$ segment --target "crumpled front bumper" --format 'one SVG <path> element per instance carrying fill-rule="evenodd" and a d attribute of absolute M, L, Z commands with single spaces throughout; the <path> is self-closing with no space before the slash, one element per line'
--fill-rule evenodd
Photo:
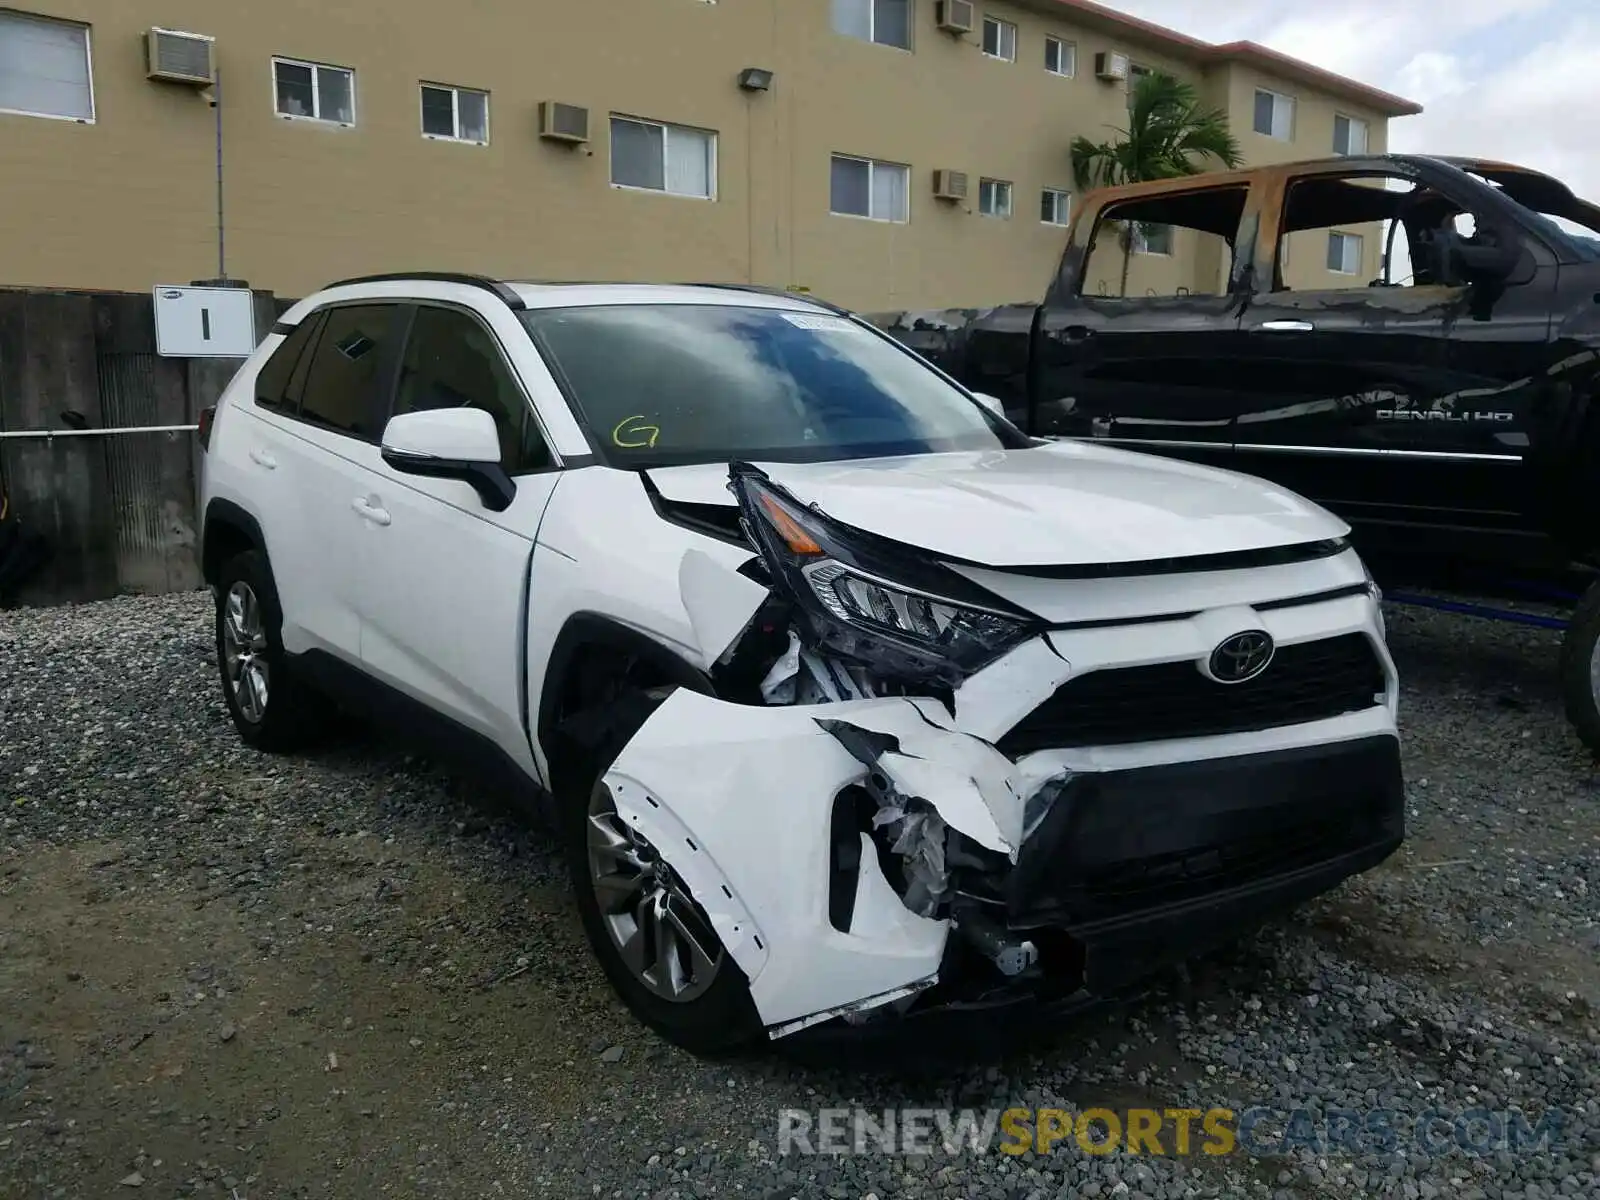
<path fill-rule="evenodd" d="M 666 698 L 603 777 L 621 816 L 634 824 L 683 878 L 747 978 L 759 1016 L 774 1037 L 838 1016 L 932 1002 L 961 1003 L 999 995 L 1109 994 L 1381 861 L 1404 837 L 1398 742 L 1391 728 L 1330 738 L 1306 726 L 1304 745 L 1118 770 L 1068 773 L 1025 759 L 1014 765 L 982 739 L 961 731 L 935 701 L 892 698 L 785 707 L 739 706 L 682 689 Z M 1015 979 L 1003 979 L 952 933 L 952 921 L 914 914 L 896 890 L 860 817 L 861 789 L 875 771 L 890 773 L 898 790 L 925 800 L 1000 866 L 999 894 L 985 898 L 1009 935 L 1037 943 L 1038 966 Z M 899 743 L 877 767 L 864 764 L 833 731 L 841 725 Z M 1023 838 L 1021 824 L 1027 799 L 1052 777 L 1062 784 Z"/>

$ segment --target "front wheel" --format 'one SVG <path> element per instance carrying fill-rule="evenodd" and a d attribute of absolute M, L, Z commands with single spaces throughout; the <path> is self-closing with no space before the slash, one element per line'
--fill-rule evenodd
<path fill-rule="evenodd" d="M 586 801 L 566 805 L 567 857 L 581 920 L 592 948 L 614 990 L 637 1018 L 668 1040 L 694 1054 L 713 1059 L 733 1057 L 757 1044 L 761 1028 L 745 975 L 720 942 L 704 910 L 655 847 L 618 813 L 610 792 L 594 772 Z"/>
<path fill-rule="evenodd" d="M 1563 701 L 1567 717 L 1579 737 L 1593 753 L 1600 756 L 1600 583 L 1588 589 L 1572 616 L 1561 646 L 1560 676 Z"/>

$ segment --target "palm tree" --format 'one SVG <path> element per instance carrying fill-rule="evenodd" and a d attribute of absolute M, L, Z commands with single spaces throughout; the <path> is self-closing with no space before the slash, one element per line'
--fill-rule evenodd
<path fill-rule="evenodd" d="M 1117 130 L 1120 138 L 1098 144 L 1081 135 L 1074 138 L 1069 149 L 1073 172 L 1079 190 L 1200 174 L 1207 169 L 1206 160 L 1212 159 L 1229 168 L 1238 167 L 1243 158 L 1224 111 L 1204 108 L 1193 85 L 1156 71 L 1142 76 L 1132 88 L 1127 130 Z M 1120 222 L 1119 242 L 1123 256 L 1120 294 L 1126 295 L 1134 223 Z"/>

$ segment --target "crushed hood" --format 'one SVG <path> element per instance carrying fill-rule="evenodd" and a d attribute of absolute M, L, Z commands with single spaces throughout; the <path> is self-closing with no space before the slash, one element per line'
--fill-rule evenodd
<path fill-rule="evenodd" d="M 818 463 L 757 463 L 776 483 L 836 521 L 951 558 L 1001 567 L 1103 564 L 1256 550 L 1339 537 L 1349 532 L 1343 521 L 1294 493 L 1252 477 L 1145 454 L 1068 442 L 1030 448 Z M 648 477 L 666 499 L 687 503 L 734 506 L 725 464 L 652 468 Z"/>

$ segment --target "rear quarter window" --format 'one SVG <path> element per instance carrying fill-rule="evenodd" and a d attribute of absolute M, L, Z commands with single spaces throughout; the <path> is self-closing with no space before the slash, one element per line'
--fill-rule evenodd
<path fill-rule="evenodd" d="M 322 314 L 314 313 L 299 323 L 285 338 L 257 372 L 254 391 L 255 404 L 260 407 L 293 415 L 298 406 L 297 389 L 290 384 L 299 382 L 304 373 L 295 369 L 310 358 L 308 348 L 314 344 L 316 331 L 322 321 Z"/>

